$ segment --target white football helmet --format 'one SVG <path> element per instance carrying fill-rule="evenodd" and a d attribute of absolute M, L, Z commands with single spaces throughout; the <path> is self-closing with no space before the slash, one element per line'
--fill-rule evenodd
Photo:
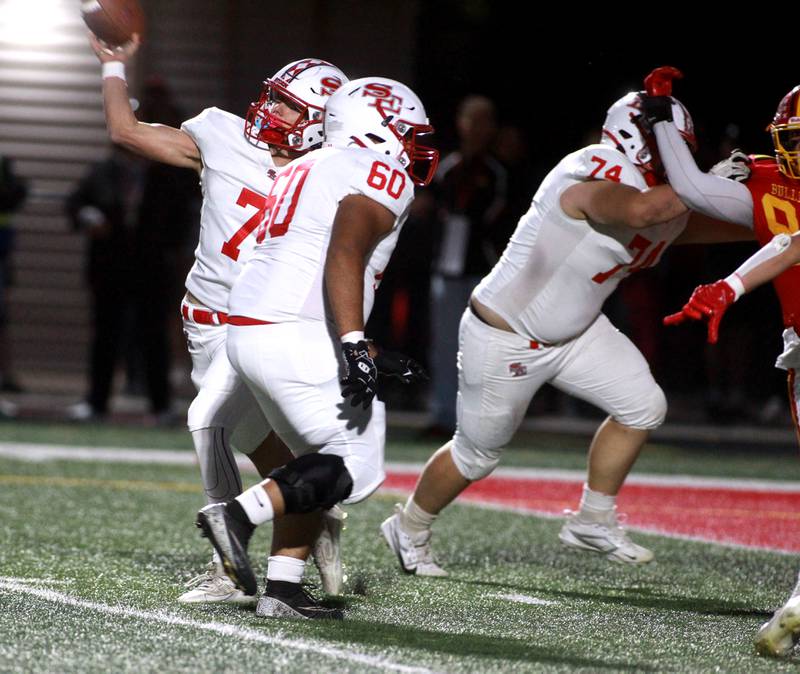
<path fill-rule="evenodd" d="M 291 63 L 281 69 L 271 78 L 265 81 L 258 101 L 251 103 L 246 116 L 245 135 L 256 147 L 274 146 L 303 153 L 323 141 L 322 119 L 325 104 L 329 96 L 348 80 L 343 72 L 328 62 L 316 59 L 303 59 Z M 289 124 L 271 112 L 280 101 L 301 113 L 295 124 Z"/>
<path fill-rule="evenodd" d="M 434 128 L 429 124 L 423 104 L 411 89 L 399 82 L 382 77 L 368 77 L 355 80 L 343 86 L 328 100 L 325 111 L 325 145 L 342 148 L 354 146 L 368 148 L 395 158 L 404 167 L 414 183 L 421 186 L 426 185 L 432 180 L 438 165 L 439 155 L 438 150 L 418 144 L 418 137 L 432 133 Z"/>
<path fill-rule="evenodd" d="M 653 133 L 641 110 L 642 100 L 639 92 L 630 92 L 612 104 L 608 111 L 602 130 L 601 142 L 614 147 L 628 157 L 642 173 L 650 185 L 664 182 L 665 178 Z M 671 97 L 674 122 L 680 133 L 692 150 L 696 150 L 696 139 L 692 120 L 686 108 L 675 98 Z"/>

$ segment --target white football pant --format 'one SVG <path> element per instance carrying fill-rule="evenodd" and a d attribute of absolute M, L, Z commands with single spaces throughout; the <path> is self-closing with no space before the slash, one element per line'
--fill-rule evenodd
<path fill-rule="evenodd" d="M 485 477 L 496 467 L 504 447 L 511 439 L 521 423 L 535 393 L 545 383 L 599 407 L 621 424 L 635 429 L 653 429 L 663 423 L 667 407 L 665 396 L 654 380 L 647 363 L 638 349 L 601 314 L 580 336 L 558 345 L 532 348 L 530 341 L 516 334 L 494 328 L 484 323 L 468 309 L 461 319 L 458 356 L 459 390 L 457 408 L 457 427 L 451 452 L 455 465 L 466 479 L 475 480 Z"/>
<path fill-rule="evenodd" d="M 369 408 L 354 407 L 341 394 L 340 376 L 342 372 L 341 349 L 338 337 L 331 335 L 325 322 L 309 321 L 250 326 L 229 326 L 227 342 L 228 356 L 232 364 L 252 390 L 270 425 L 296 457 L 314 451 L 341 456 L 353 481 L 352 494 L 343 503 L 356 503 L 368 497 L 384 481 L 385 409 L 383 404 L 375 398 Z"/>

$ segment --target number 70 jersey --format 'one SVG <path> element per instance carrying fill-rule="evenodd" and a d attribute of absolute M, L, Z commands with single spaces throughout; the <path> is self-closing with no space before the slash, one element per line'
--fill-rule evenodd
<path fill-rule="evenodd" d="M 394 159 L 366 148 L 322 148 L 296 159 L 281 170 L 269 195 L 264 218 L 257 232 L 257 246 L 231 291 L 229 313 L 270 322 L 282 322 L 304 320 L 332 320 L 327 309 L 324 291 L 324 268 L 334 220 L 341 201 L 349 195 L 361 195 L 377 202 L 390 211 L 394 218 L 393 228 L 379 240 L 365 261 L 363 314 L 365 323 L 373 306 L 375 290 L 392 253 L 414 197 L 413 184 L 403 167 Z"/>

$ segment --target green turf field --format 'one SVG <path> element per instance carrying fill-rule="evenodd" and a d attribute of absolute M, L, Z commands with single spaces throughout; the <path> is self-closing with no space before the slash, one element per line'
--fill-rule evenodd
<path fill-rule="evenodd" d="M 756 629 L 786 597 L 797 575 L 797 558 L 638 534 L 636 539 L 657 550 L 658 563 L 641 568 L 622 567 L 596 556 L 571 553 L 557 543 L 557 521 L 460 505 L 448 510 L 436 527 L 438 554 L 453 575 L 447 579 L 420 579 L 402 576 L 376 530 L 391 509 L 392 498 L 381 495 L 350 509 L 344 540 L 348 593 L 338 601 L 347 609 L 344 622 L 268 621 L 256 618 L 251 608 L 185 607 L 174 602 L 185 580 L 202 569 L 210 550 L 191 523 L 202 500 L 194 468 L 56 461 L 33 463 L 0 458 L 0 672 L 50 672 L 451 671 L 489 672 L 546 671 L 798 672 L 800 657 L 779 661 L 755 657 L 751 642 Z M 652 447 L 641 464 L 649 471 L 691 472 L 739 475 L 765 477 L 791 477 L 794 456 L 773 455 L 771 460 L 737 455 L 720 460 L 716 453 Z M 180 433 L 77 427 L 29 427 L 0 425 L 0 441 L 56 442 L 60 444 L 183 447 L 189 443 Z M 561 447 L 552 437 L 511 454 L 509 463 L 574 468 L 584 463 L 578 440 Z M 430 449 L 407 440 L 391 444 L 390 460 L 421 459 Z M 250 549 L 263 570 L 270 527 L 259 529 Z"/>

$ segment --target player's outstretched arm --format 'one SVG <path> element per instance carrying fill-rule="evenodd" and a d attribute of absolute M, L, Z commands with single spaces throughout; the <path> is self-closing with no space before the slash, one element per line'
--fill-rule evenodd
<path fill-rule="evenodd" d="M 665 325 L 674 325 L 689 320 L 708 320 L 708 343 L 716 343 L 720 321 L 728 307 L 744 294 L 773 279 L 791 266 L 800 262 L 800 234 L 791 235 L 779 234 L 747 260 L 725 279 L 697 287 L 687 303 L 681 311 L 666 317 L 664 321 Z"/>
<path fill-rule="evenodd" d="M 670 187 L 663 185 L 642 191 L 616 182 L 596 180 L 580 183 L 567 188 L 561 196 L 561 207 L 567 215 L 574 218 L 588 220 L 599 224 L 643 228 L 670 220 L 684 213 L 688 210 Z"/>
<path fill-rule="evenodd" d="M 690 244 L 708 244 L 744 241 L 755 241 L 755 232 L 749 227 L 709 217 L 696 211 L 691 211 L 687 225 L 683 232 L 674 240 L 673 245 Z"/>
<path fill-rule="evenodd" d="M 657 141 L 660 157 L 671 185 L 681 200 L 692 209 L 710 217 L 746 226 L 752 227 L 753 215 L 753 204 L 749 189 L 739 182 L 700 171 L 696 164 L 689 148 L 672 120 L 671 105 L 667 104 L 659 105 L 659 100 L 664 97 L 649 97 L 644 97 L 644 113 L 652 127 Z"/>
<path fill-rule="evenodd" d="M 146 124 L 137 120 L 131 107 L 125 75 L 125 67 L 138 49 L 140 42 L 137 34 L 128 44 L 111 50 L 90 33 L 89 40 L 92 48 L 103 66 L 103 98 L 108 131 L 112 141 L 146 158 L 179 167 L 201 169 L 201 159 L 199 149 L 191 137 L 181 130 L 158 124 Z"/>

